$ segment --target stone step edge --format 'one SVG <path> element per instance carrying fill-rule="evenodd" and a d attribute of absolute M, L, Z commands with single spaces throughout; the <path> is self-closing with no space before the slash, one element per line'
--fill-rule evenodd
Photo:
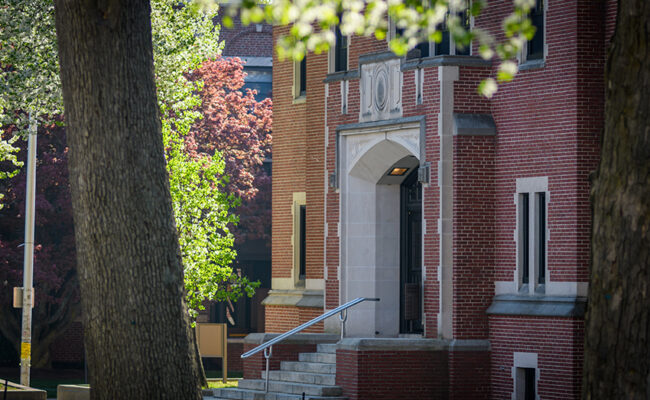
<path fill-rule="evenodd" d="M 329 396 L 309 395 L 305 395 L 305 400 L 348 400 L 348 397 L 338 396 Z M 234 391 L 238 391 L 262 395 L 266 393 L 263 391 L 251 389 L 229 388 L 221 388 L 219 389 L 203 389 L 206 390 L 210 390 L 215 391 L 219 390 Z M 298 394 L 294 394 L 279 392 L 268 392 L 267 394 L 284 397 L 292 397 L 296 399 L 302 399 L 302 395 Z M 227 398 L 218 397 L 216 392 L 213 392 L 212 396 L 204 396 L 204 400 L 232 400 Z"/>
<path fill-rule="evenodd" d="M 269 384 L 273 383 L 276 384 L 290 385 L 301 386 L 308 386 L 316 388 L 341 388 L 337 385 L 329 385 L 313 384 L 297 382 L 269 379 Z M 260 381 L 263 385 L 266 379 L 248 379 L 244 380 L 241 380 L 240 383 L 245 381 L 250 382 L 257 382 L 258 385 Z M 254 388 L 250 390 L 255 390 Z"/>

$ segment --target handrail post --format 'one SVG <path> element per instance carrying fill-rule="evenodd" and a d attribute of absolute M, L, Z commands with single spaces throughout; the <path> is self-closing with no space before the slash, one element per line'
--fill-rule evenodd
<path fill-rule="evenodd" d="M 268 393 L 269 385 L 269 366 L 270 358 L 272 355 L 272 346 L 269 347 L 264 349 L 264 356 L 266 360 L 266 366 L 265 387 L 265 393 Z"/>
<path fill-rule="evenodd" d="M 342 341 L 345 335 L 345 325 L 347 318 L 347 309 L 340 311 L 340 313 L 339 318 L 341 322 L 341 339 Z"/>

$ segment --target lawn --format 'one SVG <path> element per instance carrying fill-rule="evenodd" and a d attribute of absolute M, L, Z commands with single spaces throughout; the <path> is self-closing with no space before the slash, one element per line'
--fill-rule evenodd
<path fill-rule="evenodd" d="M 213 379 L 208 379 L 208 387 L 212 389 L 227 388 L 234 388 L 238 387 L 238 385 L 239 379 L 234 379 L 230 378 L 225 384 L 221 379 L 217 380 Z"/>

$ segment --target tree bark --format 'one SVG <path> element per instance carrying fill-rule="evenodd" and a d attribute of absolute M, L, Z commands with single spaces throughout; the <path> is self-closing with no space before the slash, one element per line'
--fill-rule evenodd
<path fill-rule="evenodd" d="M 592 192 L 593 200 L 592 264 L 588 312 L 586 319 L 583 395 L 584 399 L 650 399 L 650 127 L 648 122 L 650 117 L 650 2 L 643 0 L 619 0 L 617 24 L 606 67 L 606 87 L 605 128 L 602 143 L 601 161 Z"/>
<path fill-rule="evenodd" d="M 63 94 L 70 152 L 69 168 L 83 314 L 84 332 L 92 399 L 201 399 L 196 357 L 193 347 L 194 338 L 185 304 L 181 257 L 174 222 L 163 150 L 154 76 L 149 2 L 136 0 L 56 0 L 56 23 Z"/>

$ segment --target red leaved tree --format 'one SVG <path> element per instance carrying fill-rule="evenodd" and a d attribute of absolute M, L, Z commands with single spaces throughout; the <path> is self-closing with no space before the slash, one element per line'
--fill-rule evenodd
<path fill-rule="evenodd" d="M 203 118 L 197 122 L 186 139 L 186 150 L 192 155 L 198 157 L 203 153 L 212 154 L 217 151 L 221 153 L 225 161 L 225 174 L 230 178 L 225 191 L 242 199 L 242 205 L 234 212 L 240 216 L 239 226 L 233 228 L 237 243 L 253 239 L 266 239 L 270 237 L 271 217 L 271 182 L 270 175 L 264 164 L 271 154 L 272 102 L 268 98 L 260 102 L 256 101 L 253 90 L 243 90 L 245 74 L 240 58 L 217 58 L 206 62 L 197 70 L 190 74 L 190 78 L 204 80 L 204 86 L 201 92 Z"/>
<path fill-rule="evenodd" d="M 50 367 L 49 345 L 61 335 L 79 313 L 79 292 L 76 271 L 76 256 L 68 173 L 68 150 L 65 139 L 65 130 L 53 124 L 39 129 L 38 135 L 36 179 L 34 281 L 36 299 L 33 317 L 32 344 L 33 367 Z M 21 309 L 12 308 L 12 288 L 22 286 L 24 241 L 25 179 L 26 168 L 22 168 L 21 172 L 11 179 L 0 181 L 5 197 L 2 201 L 3 206 L 0 210 L 0 304 L 0 334 L 18 351 L 21 334 Z M 23 162 L 26 157 L 26 141 L 18 141 L 21 152 L 17 155 Z M 0 165 L 0 169 L 12 168 L 8 165 Z M 11 128 L 5 133 L 11 136 Z"/>
<path fill-rule="evenodd" d="M 241 93 L 245 75 L 240 59 L 217 58 L 206 63 L 191 76 L 205 81 L 202 94 L 204 118 L 197 123 L 186 140 L 186 148 L 190 155 L 199 157 L 204 153 L 222 152 L 226 163 L 225 172 L 230 177 L 226 190 L 242 198 L 242 203 L 235 212 L 240 215 L 240 225 L 233 228 L 238 242 L 254 239 L 264 239 L 270 235 L 271 210 L 271 192 L 270 177 L 264 167 L 264 160 L 271 156 L 271 99 L 257 102 L 252 92 Z M 33 348 L 32 359 L 35 367 L 50 367 L 49 346 L 60 336 L 79 313 L 79 288 L 76 273 L 76 257 L 68 173 L 68 152 L 65 129 L 52 124 L 41 128 L 38 133 L 36 211 L 35 281 L 36 303 L 34 311 Z M 1 201 L 4 207 L 0 211 L 0 317 L 0 333 L 17 351 L 20 341 L 21 310 L 12 308 L 12 288 L 22 286 L 24 226 L 26 167 L 12 179 L 0 180 L 1 192 L 6 194 Z M 19 160 L 26 159 L 26 142 L 20 142 Z M 0 164 L 0 170 L 9 170 L 13 166 Z M 8 129 L 5 135 L 12 135 L 12 130 Z"/>

